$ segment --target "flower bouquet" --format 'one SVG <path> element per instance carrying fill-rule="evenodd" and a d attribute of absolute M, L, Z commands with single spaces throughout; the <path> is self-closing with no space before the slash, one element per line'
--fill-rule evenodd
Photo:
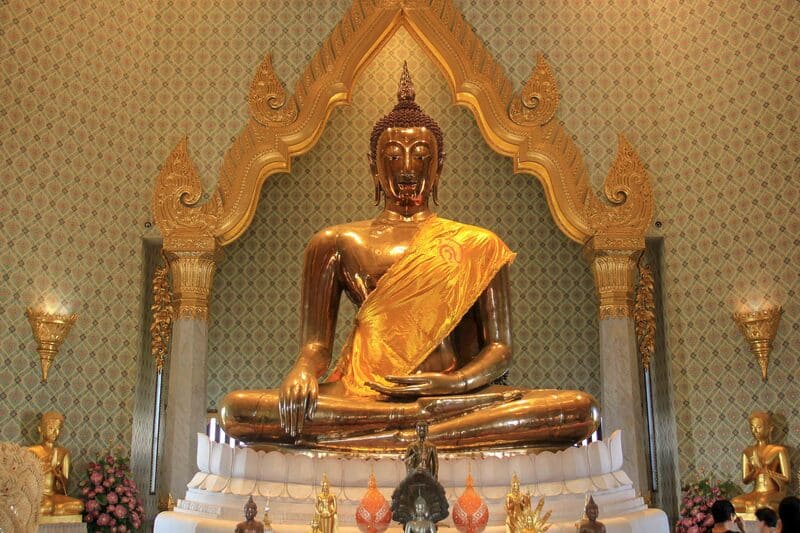
<path fill-rule="evenodd" d="M 714 525 L 714 521 L 711 512 L 711 507 L 716 500 L 723 499 L 729 499 L 740 492 L 739 487 L 730 481 L 711 481 L 707 479 L 702 479 L 683 488 L 682 495 L 680 517 L 676 525 L 675 533 L 706 533 L 711 531 Z"/>
<path fill-rule="evenodd" d="M 138 490 L 132 478 L 127 459 L 110 453 L 98 462 L 89 463 L 86 480 L 80 482 L 82 497 L 85 506 L 84 520 L 88 525 L 89 532 L 117 533 L 134 532 L 141 527 L 144 517 L 142 502 L 138 496 Z"/>

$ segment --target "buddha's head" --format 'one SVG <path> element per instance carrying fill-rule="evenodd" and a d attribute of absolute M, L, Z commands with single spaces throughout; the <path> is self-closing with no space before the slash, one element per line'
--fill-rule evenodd
<path fill-rule="evenodd" d="M 321 482 L 321 490 L 323 494 L 327 495 L 329 492 L 329 482 L 326 474 L 323 474 Z"/>
<path fill-rule="evenodd" d="M 512 477 L 511 487 L 513 495 L 514 494 L 518 494 L 520 491 L 520 481 L 516 473 L 514 473 Z"/>
<path fill-rule="evenodd" d="M 760 442 L 769 440 L 773 429 L 773 425 L 771 417 L 768 413 L 761 411 L 754 411 L 749 417 L 749 423 L 752 435 L 756 440 Z"/>
<path fill-rule="evenodd" d="M 420 494 L 415 501 L 415 517 L 418 519 L 428 519 L 428 505 L 424 497 L 423 498 Z"/>
<path fill-rule="evenodd" d="M 251 495 L 244 507 L 244 512 L 246 520 L 249 521 L 254 520 L 257 513 L 257 507 Z"/>
<path fill-rule="evenodd" d="M 418 437 L 420 441 L 425 441 L 427 437 L 428 431 L 428 424 L 424 421 L 418 421 L 416 425 L 416 432 Z"/>
<path fill-rule="evenodd" d="M 38 429 L 39 433 L 44 442 L 51 443 L 51 444 L 56 442 L 60 434 L 64 420 L 64 416 L 57 412 L 52 411 L 42 414 Z"/>
<path fill-rule="evenodd" d="M 589 496 L 589 498 L 585 508 L 585 513 L 588 520 L 592 521 L 596 521 L 598 517 L 599 513 L 599 509 L 597 505 L 592 496 Z"/>
<path fill-rule="evenodd" d="M 428 198 L 433 196 L 434 202 L 438 202 L 438 180 L 445 157 L 443 135 L 439 126 L 431 117 L 424 113 L 415 101 L 415 91 L 405 62 L 397 94 L 398 102 L 390 113 L 381 118 L 375 125 L 371 134 L 369 155 L 370 169 L 374 180 L 376 204 L 384 197 L 387 204 L 397 206 L 403 215 L 410 215 L 427 206 Z"/>

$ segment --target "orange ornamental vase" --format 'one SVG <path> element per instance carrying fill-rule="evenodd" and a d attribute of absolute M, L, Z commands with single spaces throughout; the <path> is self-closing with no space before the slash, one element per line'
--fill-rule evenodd
<path fill-rule="evenodd" d="M 363 533 L 382 533 L 390 526 L 392 513 L 390 506 L 386 499 L 377 488 L 374 473 L 371 473 L 367 490 L 360 502 L 356 510 L 355 518 L 358 529 Z"/>
<path fill-rule="evenodd" d="M 456 529 L 461 533 L 480 533 L 485 529 L 489 518 L 489 512 L 487 506 L 475 490 L 472 475 L 468 474 L 466 481 L 466 486 L 465 490 L 453 506 L 452 517 Z"/>

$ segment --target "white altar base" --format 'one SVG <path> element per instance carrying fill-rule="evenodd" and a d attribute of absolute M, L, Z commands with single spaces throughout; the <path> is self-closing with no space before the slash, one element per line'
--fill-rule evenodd
<path fill-rule="evenodd" d="M 257 452 L 248 448 L 232 448 L 225 444 L 211 442 L 205 434 L 198 434 L 198 472 L 188 485 L 185 498 L 178 500 L 175 511 L 158 514 L 155 523 L 155 533 L 210 532 L 230 533 L 243 518 L 243 505 L 251 494 L 258 505 L 260 519 L 269 498 L 270 518 L 276 533 L 307 533 L 313 516 L 314 500 L 323 472 L 328 475 L 331 488 L 338 498 L 339 533 L 356 533 L 355 510 L 367 487 L 370 471 L 374 471 L 379 489 L 390 500 L 392 492 L 405 475 L 405 467 L 400 456 L 359 457 L 313 451 L 292 453 L 283 451 Z M 518 473 L 523 491 L 530 491 L 534 506 L 541 497 L 545 498 L 545 511 L 551 510 L 552 533 L 575 532 L 575 524 L 582 516 L 587 494 L 592 494 L 600 509 L 600 519 L 607 527 L 608 533 L 669 533 L 667 516 L 659 509 L 648 509 L 642 498 L 635 494 L 631 481 L 622 469 L 623 458 L 620 432 L 615 432 L 609 439 L 557 452 L 530 453 L 523 451 L 493 452 L 489 454 L 439 454 L 439 481 L 444 486 L 451 508 L 464 489 L 466 475 L 471 469 L 477 490 L 489 508 L 488 533 L 503 533 L 505 517 L 504 501 L 513 473 Z M 455 531 L 449 518 L 438 524 L 441 531 Z M 402 531 L 395 523 L 390 531 Z"/>

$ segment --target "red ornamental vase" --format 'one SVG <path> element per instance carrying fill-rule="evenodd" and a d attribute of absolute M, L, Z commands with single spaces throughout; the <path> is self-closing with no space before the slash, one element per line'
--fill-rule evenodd
<path fill-rule="evenodd" d="M 489 512 L 487 506 L 475 490 L 472 475 L 468 474 L 466 481 L 466 488 L 453 507 L 452 516 L 455 527 L 461 533 L 481 533 L 486 527 L 489 517 Z"/>
<path fill-rule="evenodd" d="M 389 504 L 386 499 L 377 488 L 376 480 L 373 473 L 371 472 L 367 491 L 360 502 L 356 510 L 355 518 L 358 529 L 363 533 L 382 533 L 388 528 L 391 522 L 391 509 Z"/>

